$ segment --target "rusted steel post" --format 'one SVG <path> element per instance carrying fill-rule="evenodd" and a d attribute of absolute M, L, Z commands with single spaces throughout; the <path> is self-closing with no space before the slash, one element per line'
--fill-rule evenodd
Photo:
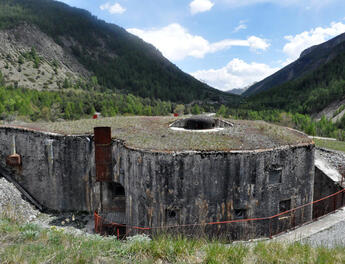
<path fill-rule="evenodd" d="M 341 207 L 345 205 L 344 198 L 344 189 L 341 193 L 341 203 L 340 205 Z M 341 188 L 344 188 L 343 184 L 344 182 L 344 177 L 345 173 L 344 171 L 341 175 Z"/>
<path fill-rule="evenodd" d="M 98 217 L 96 212 L 94 212 L 94 227 L 95 233 L 98 233 Z"/>
<path fill-rule="evenodd" d="M 272 239 L 272 218 L 269 218 L 269 238 Z"/>
<path fill-rule="evenodd" d="M 95 152 L 96 174 L 96 180 L 102 182 L 108 182 L 112 181 L 112 152 L 111 127 L 95 127 L 94 130 Z"/>
<path fill-rule="evenodd" d="M 98 215 L 99 222 L 98 220 L 99 233 L 102 235 L 103 233 L 103 219 L 99 216 Z"/>

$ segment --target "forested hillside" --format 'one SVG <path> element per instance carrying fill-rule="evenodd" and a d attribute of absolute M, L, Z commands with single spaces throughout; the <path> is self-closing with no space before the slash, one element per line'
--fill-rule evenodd
<path fill-rule="evenodd" d="M 218 115 L 223 116 L 230 116 L 233 118 L 258 120 L 262 120 L 296 128 L 312 135 L 331 137 L 335 137 L 341 140 L 345 140 L 345 105 L 341 102 L 345 102 L 345 35 L 343 34 L 330 41 L 315 47 L 306 50 L 301 56 L 305 58 L 318 57 L 329 58 L 313 71 L 313 65 L 311 65 L 309 71 L 302 76 L 291 81 L 287 81 L 282 84 L 277 85 L 243 98 L 239 107 L 231 107 L 221 106 L 218 111 Z M 317 114 L 331 105 L 336 106 L 333 110 L 333 112 L 328 114 L 328 119 L 324 116 Z M 277 74 L 274 74 L 266 79 L 269 81 L 276 80 Z M 318 116 L 322 118 L 319 120 L 315 120 L 310 116 Z M 322 51 L 320 55 L 320 46 Z"/>
<path fill-rule="evenodd" d="M 343 48 L 343 52 L 329 62 L 303 77 L 293 81 L 288 82 L 252 96 L 247 99 L 247 103 L 242 107 L 256 110 L 271 109 L 278 109 L 306 114 L 310 114 L 317 113 L 330 104 L 335 101 L 345 99 L 345 42 L 338 44 Z"/>
<path fill-rule="evenodd" d="M 174 112 L 189 114 L 199 114 L 205 111 L 210 112 L 214 112 L 216 106 L 201 102 L 186 105 L 182 104 L 173 103 L 169 101 L 163 101 L 159 99 L 143 98 L 129 94 L 123 94 L 111 92 L 92 91 L 94 83 L 75 84 L 75 86 L 52 91 L 29 89 L 18 87 L 11 85 L 5 85 L 3 77 L 0 70 L 0 120 L 11 121 L 17 120 L 30 121 L 44 120 L 48 121 L 69 120 L 74 120 L 82 118 L 90 118 L 96 112 L 100 112 L 103 117 L 119 115 L 142 115 L 149 116 L 168 115 Z"/>
<path fill-rule="evenodd" d="M 249 96 L 260 93 L 264 91 L 268 91 L 274 87 L 278 86 L 290 81 L 294 81 L 319 68 L 328 63 L 335 58 L 340 54 L 344 52 L 345 33 L 334 38 L 319 45 L 313 46 L 303 51 L 298 59 L 277 72 L 266 78 L 265 79 L 254 84 L 245 91 L 243 95 L 245 96 Z"/>
<path fill-rule="evenodd" d="M 214 89 L 183 72 L 170 62 L 155 48 L 118 26 L 106 23 L 98 19 L 85 10 L 70 7 L 63 3 L 50 0 L 0 0 L 0 29 L 5 30 L 12 29 L 24 23 L 35 25 L 43 32 L 52 38 L 60 47 L 74 56 L 83 67 L 97 78 L 101 91 L 113 91 L 125 93 L 130 93 L 143 98 L 151 98 L 187 103 L 197 100 L 226 103 L 236 101 L 237 97 Z"/>
<path fill-rule="evenodd" d="M 69 120 L 91 117 L 95 112 L 99 112 L 104 116 L 112 116 L 125 114 L 134 115 L 169 115 L 174 109 L 174 105 L 170 102 L 147 98 L 145 99 L 129 94 L 129 95 L 102 92 L 93 92 L 80 90 L 68 89 L 60 91 L 40 91 L 33 89 L 28 89 L 10 86 L 1 86 L 1 74 L 0 76 L 0 120 L 12 121 L 19 118 L 26 121 L 34 121 L 39 120 L 56 121 L 60 119 Z"/>

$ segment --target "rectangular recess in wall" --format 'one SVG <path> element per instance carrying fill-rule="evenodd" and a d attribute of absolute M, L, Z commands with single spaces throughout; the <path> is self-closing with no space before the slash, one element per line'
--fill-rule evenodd
<path fill-rule="evenodd" d="M 271 168 L 269 171 L 269 184 L 274 184 L 281 183 L 282 181 L 282 168 L 280 167 L 274 167 L 276 168 Z"/>
<path fill-rule="evenodd" d="M 279 213 L 281 213 L 287 211 L 291 209 L 291 199 L 287 199 L 289 200 L 280 201 L 279 204 Z"/>
<path fill-rule="evenodd" d="M 256 170 L 252 171 L 250 179 L 250 183 L 252 184 L 256 184 L 256 179 L 257 175 L 256 174 Z"/>
<path fill-rule="evenodd" d="M 96 175 L 96 180 L 102 182 L 108 182 L 112 181 L 112 148 L 111 131 L 111 127 L 95 127 L 94 130 L 95 153 Z"/>
<path fill-rule="evenodd" d="M 246 209 L 235 209 L 234 212 L 235 219 L 245 219 L 246 217 Z"/>

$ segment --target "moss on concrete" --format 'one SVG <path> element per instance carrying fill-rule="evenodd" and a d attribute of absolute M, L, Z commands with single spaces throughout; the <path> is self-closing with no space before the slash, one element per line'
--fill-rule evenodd
<path fill-rule="evenodd" d="M 110 126 L 112 129 L 112 136 L 117 139 L 124 140 L 126 145 L 133 148 L 138 148 L 153 151 L 185 151 L 189 150 L 202 151 L 219 151 L 242 150 L 269 149 L 287 145 L 309 144 L 313 143 L 307 136 L 294 130 L 260 121 L 226 120 L 232 122 L 235 126 L 216 132 L 197 132 L 175 131 L 170 129 L 169 125 L 177 119 L 173 117 L 153 117 L 125 116 L 120 116 L 109 118 L 102 118 L 97 120 L 87 119 L 75 121 L 50 123 L 35 123 L 26 126 L 30 128 L 37 129 L 64 134 L 89 134 L 93 133 L 93 128 L 99 126 Z"/>

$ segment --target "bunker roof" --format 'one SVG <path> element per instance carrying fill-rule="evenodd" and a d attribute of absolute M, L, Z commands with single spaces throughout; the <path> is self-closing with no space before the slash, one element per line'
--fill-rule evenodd
<path fill-rule="evenodd" d="M 271 149 L 284 146 L 291 145 L 312 144 L 312 140 L 302 133 L 282 126 L 274 125 L 261 121 L 252 121 L 234 120 L 222 119 L 227 122 L 231 122 L 233 126 L 210 132 L 202 132 L 195 130 L 187 131 L 170 129 L 170 124 L 182 118 L 170 117 L 150 117 L 128 116 L 120 116 L 116 117 L 96 119 L 87 119 L 75 121 L 69 121 L 50 123 L 34 123 L 26 126 L 30 128 L 38 128 L 41 130 L 62 134 L 72 135 L 93 134 L 93 127 L 108 126 L 112 128 L 112 136 L 114 139 L 123 140 L 126 146 L 133 148 L 154 151 L 164 151 L 168 152 L 175 151 L 223 151 L 244 150 Z"/>

